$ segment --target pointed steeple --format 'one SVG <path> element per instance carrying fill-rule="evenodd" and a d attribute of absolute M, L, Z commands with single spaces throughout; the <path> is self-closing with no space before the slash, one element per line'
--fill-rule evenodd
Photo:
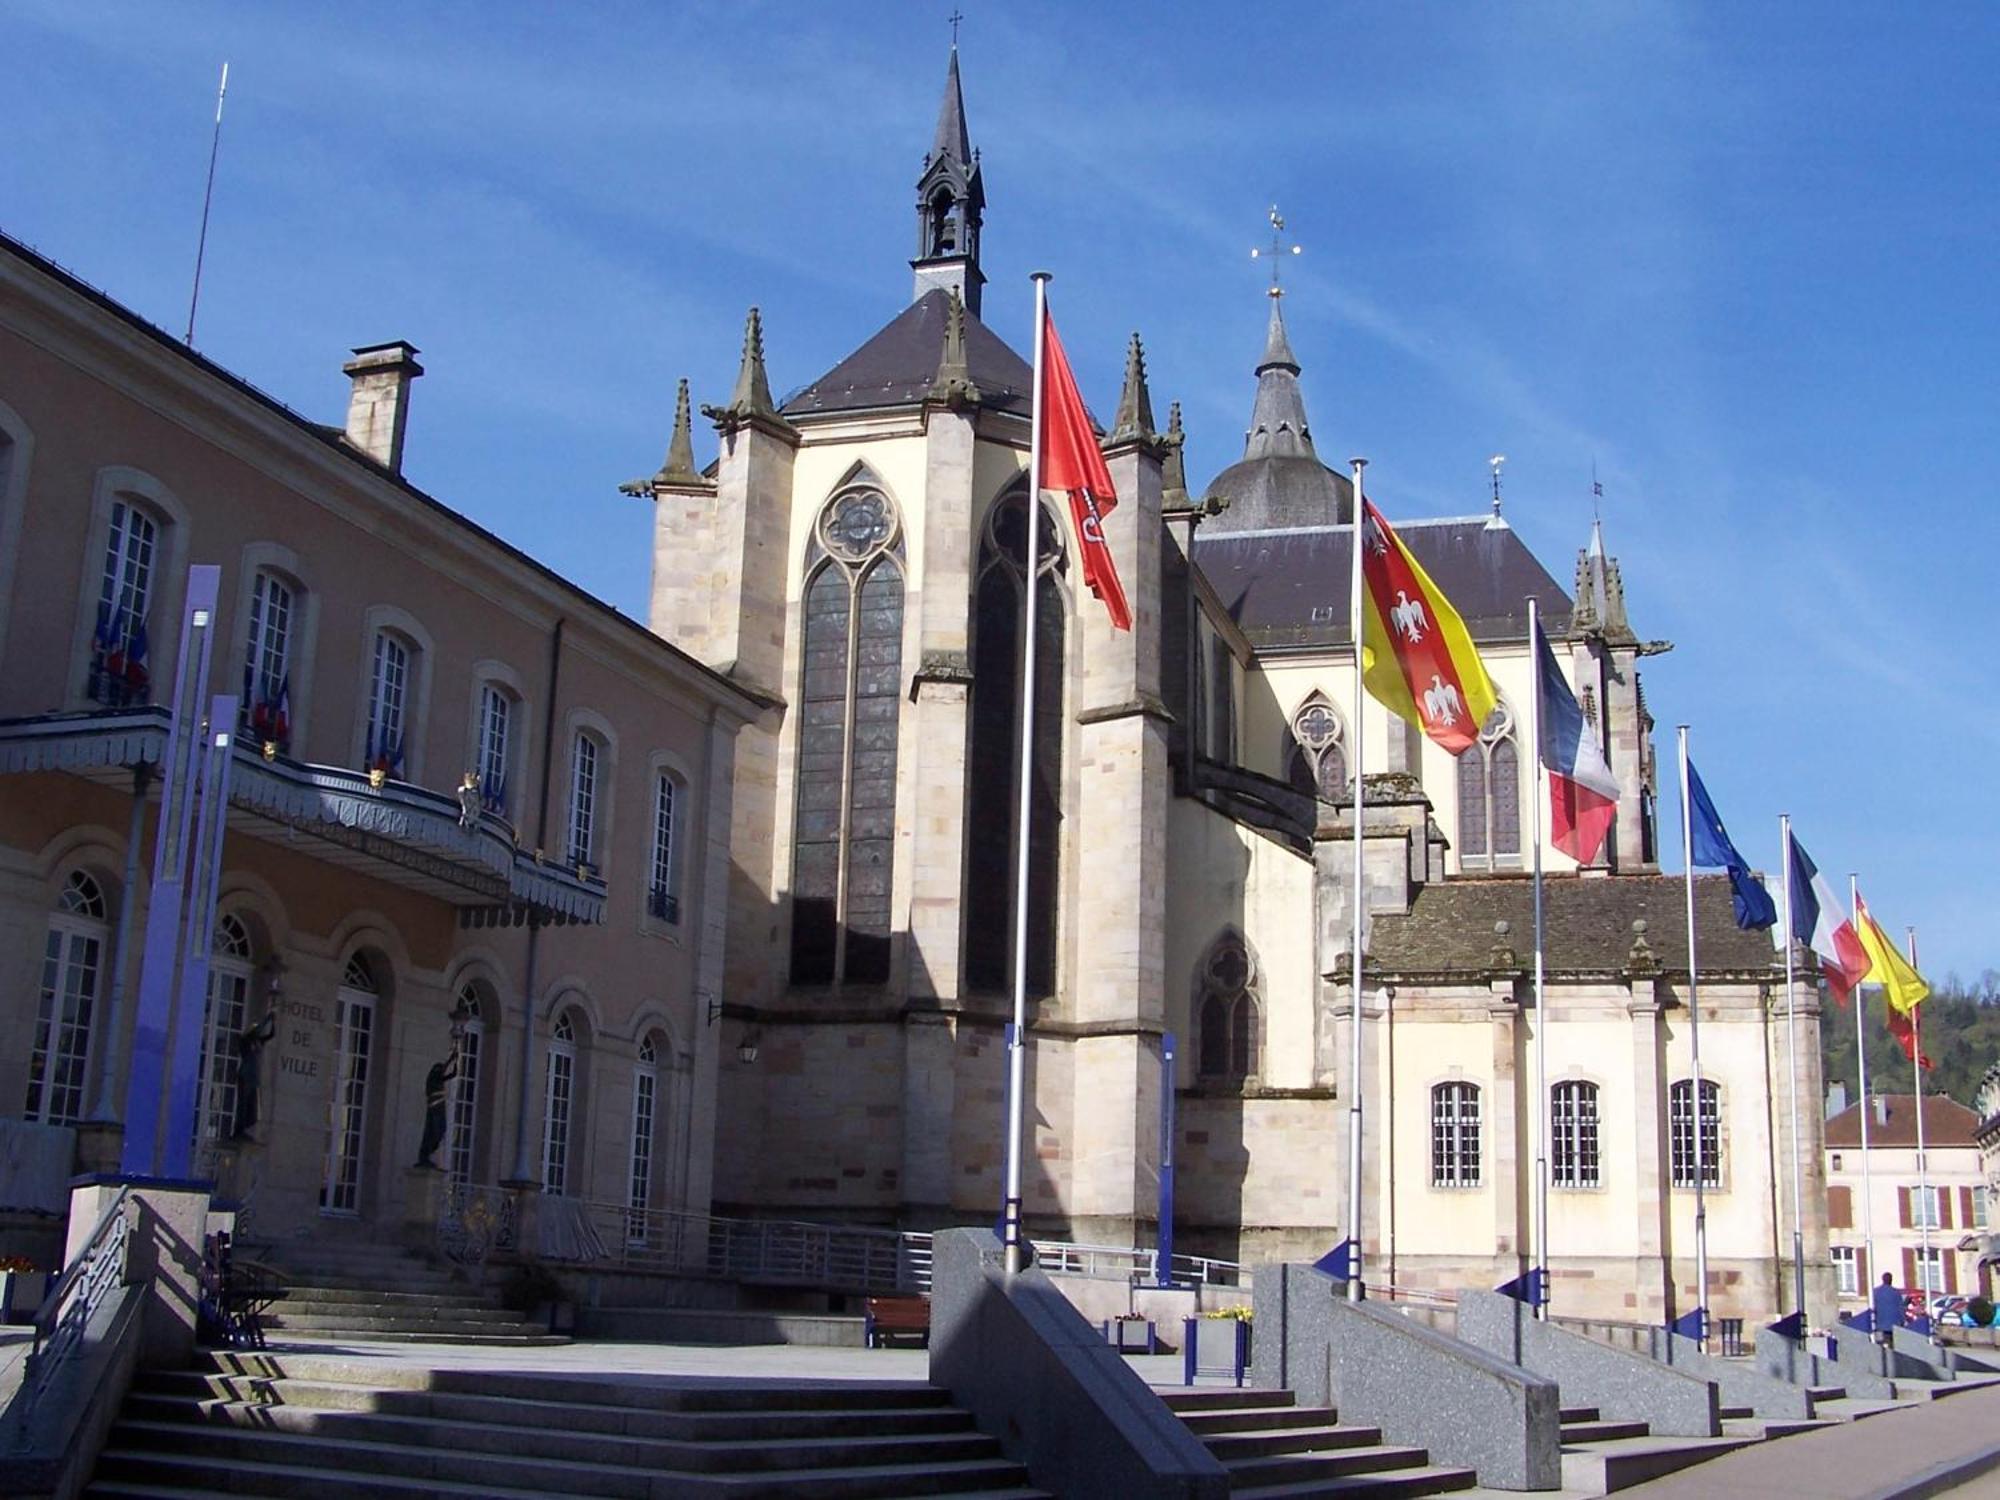
<path fill-rule="evenodd" d="M 915 273 L 913 301 L 938 288 L 956 289 L 973 317 L 979 316 L 984 278 L 979 267 L 979 246 L 984 200 L 979 161 L 970 145 L 961 86 L 957 48 L 953 47 L 931 148 L 917 183 L 918 248 L 911 265 Z"/>
<path fill-rule="evenodd" d="M 1316 459 L 1298 380 L 1301 368 L 1291 349 L 1281 310 L 1281 297 L 1272 296 L 1265 351 L 1256 368 L 1258 382 L 1251 427 L 1246 438 L 1245 460 L 1270 457 L 1303 457 Z"/>
<path fill-rule="evenodd" d="M 1167 449 L 1162 472 L 1162 510 L 1184 509 L 1189 505 L 1183 454 L 1184 436 L 1180 403 L 1176 401 L 1170 404 L 1169 422 L 1165 438 Z"/>
<path fill-rule="evenodd" d="M 749 311 L 739 372 L 730 402 L 724 407 L 703 406 L 703 414 L 726 431 L 755 421 L 787 433 L 792 430 L 774 404 L 766 371 L 760 310 L 754 305 Z"/>
<path fill-rule="evenodd" d="M 1122 390 L 1111 430 L 1104 442 L 1107 447 L 1133 442 L 1156 440 L 1159 436 L 1155 429 L 1142 345 L 1139 334 L 1135 331 L 1131 336 Z"/>
<path fill-rule="evenodd" d="M 957 49 L 954 43 L 950 53 L 946 82 L 933 141 L 931 160 L 949 155 L 967 167 L 972 165 L 972 157 L 965 117 Z"/>
<path fill-rule="evenodd" d="M 1600 635 L 1610 645 L 1631 645 L 1638 641 L 1628 621 L 1623 594 L 1621 572 L 1617 560 L 1607 555 L 1602 534 L 1601 520 L 1594 520 L 1589 543 L 1578 555 L 1572 628 L 1576 633 Z"/>
<path fill-rule="evenodd" d="M 1282 294 L 1275 293 L 1271 295 L 1271 308 L 1264 354 L 1256 369 L 1260 376 L 1270 369 L 1288 370 L 1294 377 L 1300 373 L 1300 366 L 1291 349 L 1281 310 Z"/>
<path fill-rule="evenodd" d="M 642 498 L 651 498 L 659 489 L 714 489 L 714 481 L 704 476 L 696 466 L 693 454 L 689 381 L 683 377 L 678 383 L 674 422 L 668 450 L 662 466 L 650 479 L 629 481 L 619 487 L 622 493 Z"/>

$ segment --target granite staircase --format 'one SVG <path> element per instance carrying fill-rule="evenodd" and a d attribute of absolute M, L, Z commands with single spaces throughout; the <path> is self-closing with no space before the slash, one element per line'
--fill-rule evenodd
<path fill-rule="evenodd" d="M 1162 1398 L 1230 1474 L 1232 1496 L 1268 1500 L 1307 1500 L 1315 1497 L 1416 1497 L 1472 1488 L 1478 1480 L 1471 1469 L 1432 1465 L 1425 1449 L 1385 1443 L 1378 1427 L 1340 1423 L 1332 1409 L 1298 1406 L 1292 1391 L 1216 1388 L 1159 1391 Z"/>
<path fill-rule="evenodd" d="M 284 1291 L 262 1316 L 268 1338 L 284 1342 L 330 1343 L 368 1341 L 528 1346 L 569 1343 L 516 1312 L 499 1307 L 495 1294 L 468 1286 L 447 1269 L 392 1246 L 356 1242 L 298 1243 L 254 1256 L 277 1271 Z"/>
<path fill-rule="evenodd" d="M 1048 1500 L 941 1389 L 914 1382 L 714 1382 L 677 1386 L 644 1378 L 417 1368 L 399 1363 L 294 1353 L 225 1351 L 204 1355 L 192 1371 L 141 1374 L 112 1428 L 86 1497 L 218 1500 L 224 1496 L 300 1497 L 304 1500 L 413 1500 L 426 1495 L 519 1500 L 552 1495 L 664 1500 L 668 1497 L 980 1497 L 984 1500 Z"/>

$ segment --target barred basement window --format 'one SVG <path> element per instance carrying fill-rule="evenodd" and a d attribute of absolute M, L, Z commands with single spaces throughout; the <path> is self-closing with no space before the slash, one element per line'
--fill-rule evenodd
<path fill-rule="evenodd" d="M 794 839 L 791 974 L 793 984 L 882 983 L 889 978 L 894 841 L 904 608 L 903 539 L 897 513 L 885 494 L 864 477 L 837 493 L 820 513 L 807 561 Z"/>
<path fill-rule="evenodd" d="M 1017 490 L 996 502 L 984 528 L 974 603 L 971 757 L 965 892 L 965 961 L 968 987 L 992 991 L 1011 987 L 1020 775 L 1020 719 L 1029 512 L 1025 490 Z M 1067 570 L 1062 529 L 1052 509 L 1038 506 L 1034 734 L 1028 846 L 1027 989 L 1035 995 L 1051 994 L 1055 979 L 1061 823 L 1067 603 L 1061 581 Z"/>
<path fill-rule="evenodd" d="M 1432 1182 L 1435 1187 L 1468 1188 L 1480 1186 L 1480 1088 L 1475 1084 L 1455 1081 L 1438 1084 L 1432 1088 Z"/>
<path fill-rule="evenodd" d="M 1696 1147 L 1693 1079 L 1675 1081 L 1670 1087 L 1670 1180 L 1673 1187 L 1692 1188 L 1696 1183 Z M 1699 1126 L 1700 1179 L 1702 1186 L 1719 1186 L 1721 1181 L 1719 1087 L 1714 1081 L 1704 1079 L 1701 1084 L 1701 1102 Z"/>
<path fill-rule="evenodd" d="M 1551 1091 L 1551 1175 L 1553 1187 L 1594 1188 L 1601 1186 L 1599 1143 L 1598 1088 L 1593 1084 L 1576 1080 L 1556 1084 Z"/>

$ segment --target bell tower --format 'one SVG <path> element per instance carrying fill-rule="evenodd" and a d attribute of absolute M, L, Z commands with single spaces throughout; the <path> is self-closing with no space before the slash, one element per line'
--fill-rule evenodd
<path fill-rule="evenodd" d="M 984 205 L 984 194 L 977 154 L 970 148 L 961 88 L 957 48 L 953 45 L 934 140 L 917 183 L 916 205 L 918 234 L 917 255 L 911 263 L 914 274 L 913 301 L 933 290 L 955 290 L 967 310 L 976 318 L 980 315 L 981 291 L 985 279 L 979 267 L 979 242 Z"/>

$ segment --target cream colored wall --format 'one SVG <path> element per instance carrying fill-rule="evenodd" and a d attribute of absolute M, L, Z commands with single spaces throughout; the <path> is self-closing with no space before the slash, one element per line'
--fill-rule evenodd
<path fill-rule="evenodd" d="M 1312 656 L 1265 656 L 1246 674 L 1239 728 L 1241 759 L 1247 768 L 1282 779 L 1293 714 L 1315 689 L 1328 698 L 1342 721 L 1351 775 L 1353 674 L 1350 657 L 1343 652 Z M 1520 763 L 1522 868 L 1527 868 L 1530 809 L 1526 800 L 1533 786 L 1541 786 L 1544 869 L 1551 872 L 1574 871 L 1577 863 L 1548 842 L 1549 813 L 1545 779 L 1531 775 L 1528 763 L 1531 661 L 1523 644 L 1482 647 L 1481 656 L 1505 703 L 1511 708 Z M 1458 785 L 1457 759 L 1427 739 L 1422 740 L 1421 780 L 1438 824 L 1452 845 L 1446 856 L 1448 873 L 1457 874 Z M 1373 698 L 1365 699 L 1362 739 L 1364 769 L 1372 774 L 1387 765 L 1391 714 Z M 1574 674 L 1568 653 L 1556 653 L 1566 674 Z"/>
<path fill-rule="evenodd" d="M 1259 968 L 1265 1028 L 1258 1082 L 1267 1087 L 1303 1088 L 1312 1085 L 1314 1048 L 1313 866 L 1309 860 L 1189 798 L 1174 798 L 1168 804 L 1168 863 L 1166 992 L 1168 1014 L 1182 1042 L 1178 1066 L 1183 1087 L 1197 1079 L 1199 1041 L 1192 1012 L 1199 964 L 1222 931 L 1232 927 L 1244 935 Z"/>

